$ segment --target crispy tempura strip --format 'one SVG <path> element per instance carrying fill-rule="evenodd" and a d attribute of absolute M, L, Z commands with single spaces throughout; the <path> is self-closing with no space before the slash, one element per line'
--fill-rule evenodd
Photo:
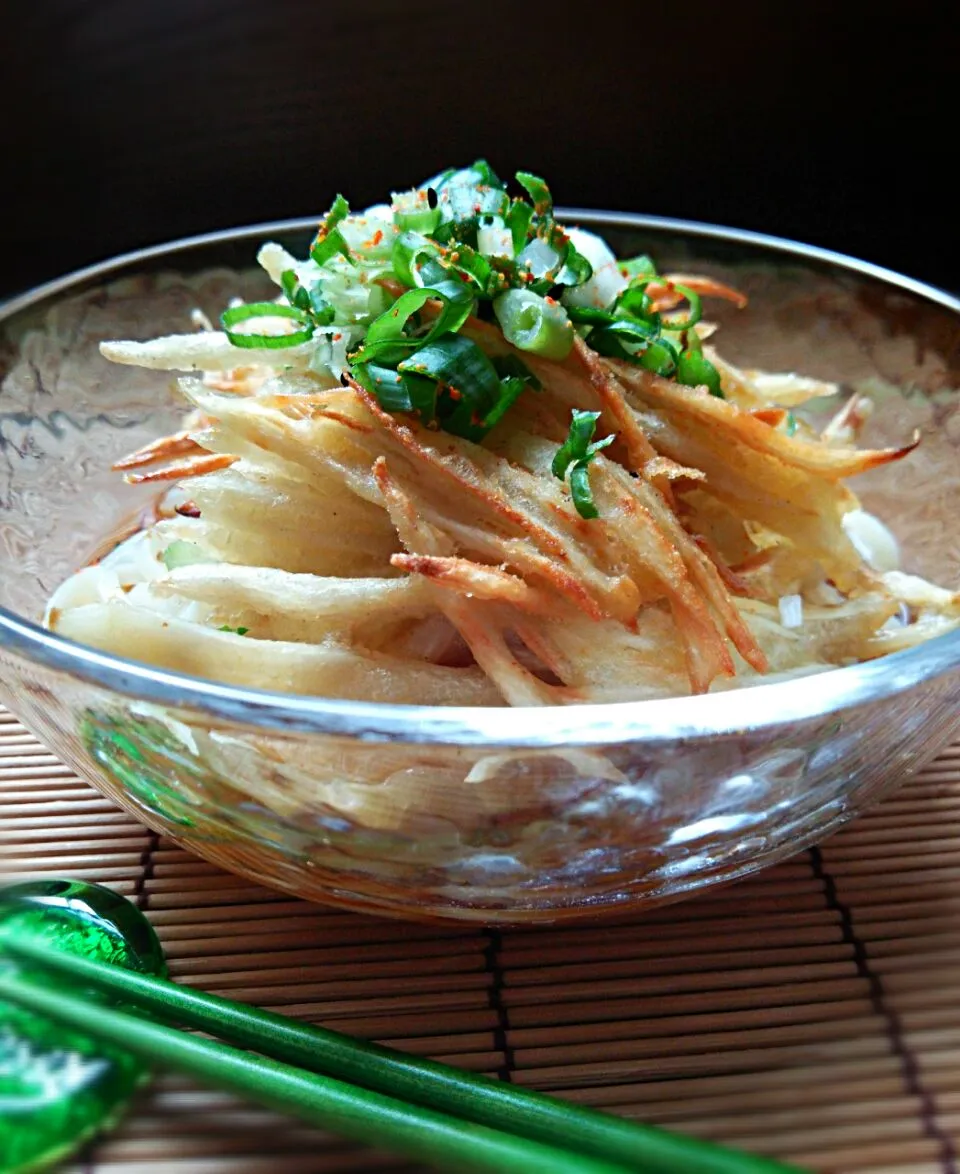
<path fill-rule="evenodd" d="M 674 308 L 685 300 L 685 296 L 673 287 L 677 284 L 682 284 L 701 296 L 713 296 L 731 302 L 739 309 L 745 308 L 749 302 L 747 296 L 734 288 L 712 278 L 694 275 L 671 274 L 648 284 L 646 291 L 653 301 L 654 311 L 663 312 Z"/>
<path fill-rule="evenodd" d="M 466 496 L 480 512 L 468 528 L 496 563 L 508 562 L 543 578 L 594 619 L 609 613 L 627 621 L 636 610 L 637 592 L 623 576 L 613 577 L 600 571 L 579 539 L 581 520 L 564 508 L 551 526 L 546 525 L 551 494 L 561 503 L 558 490 L 468 441 L 402 424 L 397 418 L 384 411 L 370 394 L 356 385 L 355 392 L 371 414 L 383 425 L 379 440 L 413 467 L 413 487 L 420 512 L 430 514 L 432 505 L 426 494 L 440 490 L 444 495 L 446 517 L 443 527 L 464 535 L 464 526 L 449 516 L 451 492 Z M 429 447 L 420 440 L 436 443 Z"/>
<path fill-rule="evenodd" d="M 213 393 L 194 380 L 184 379 L 179 382 L 183 394 L 200 408 L 218 419 L 231 433 L 235 433 L 253 450 L 264 454 L 268 458 L 280 457 L 308 481 L 315 476 L 325 480 L 331 477 L 341 481 L 347 490 L 368 502 L 379 503 L 379 495 L 370 472 L 371 462 L 366 450 L 351 443 L 352 433 L 339 421 L 325 419 L 319 407 L 326 403 L 335 412 L 361 411 L 352 392 L 339 388 L 317 394 L 312 404 L 305 395 L 300 418 L 265 399 L 240 399 Z"/>
<path fill-rule="evenodd" d="M 233 346 L 224 332 L 215 331 L 198 334 L 170 335 L 142 342 L 130 341 L 108 341 L 100 344 L 100 351 L 104 358 L 117 363 L 159 370 L 202 371 L 224 372 L 255 365 L 276 368 L 305 367 L 315 350 L 311 342 L 280 348 L 242 348 Z"/>
<path fill-rule="evenodd" d="M 667 556 L 666 568 L 660 573 L 680 634 L 686 645 L 692 686 L 695 692 L 705 691 L 715 677 L 734 675 L 734 664 L 705 602 L 709 603 L 722 621 L 727 634 L 744 657 L 758 667 L 764 664 L 762 654 L 740 617 L 715 568 L 683 529 L 656 489 L 641 479 L 632 478 L 619 466 L 606 461 L 596 480 L 602 484 L 603 473 L 613 481 L 620 496 L 619 514 L 631 520 L 645 515 L 651 523 L 643 532 L 655 533 L 659 538 L 661 557 Z M 653 562 L 653 551 L 648 548 L 643 551 L 647 561 Z"/>
<path fill-rule="evenodd" d="M 120 471 L 139 468 L 180 455 L 205 452 L 202 446 L 196 442 L 191 431 L 185 430 L 158 439 L 127 455 L 114 463 L 111 467 L 113 471 Z"/>
<path fill-rule="evenodd" d="M 705 475 L 701 470 L 680 464 L 662 455 L 656 455 L 642 467 L 644 476 L 648 481 L 657 483 L 664 481 L 698 482 L 705 480 Z"/>
<path fill-rule="evenodd" d="M 692 388 L 659 377 L 638 367 L 616 362 L 615 367 L 624 384 L 648 406 L 673 412 L 686 420 L 694 419 L 710 425 L 726 438 L 731 446 L 746 446 L 760 452 L 772 454 L 788 465 L 836 481 L 905 457 L 920 443 L 918 432 L 909 445 L 881 450 L 840 449 L 781 432 L 729 401 L 709 394 L 703 388 Z"/>
<path fill-rule="evenodd" d="M 920 616 L 915 622 L 909 624 L 884 626 L 865 639 L 859 647 L 859 652 L 862 659 L 870 659 L 911 648 L 943 634 L 955 630 L 960 624 L 960 617 L 933 613 Z"/>
<path fill-rule="evenodd" d="M 374 461 L 373 474 L 391 520 L 401 542 L 410 554 L 422 554 L 437 558 L 452 557 L 455 548 L 451 540 L 438 529 L 427 522 L 422 518 L 413 500 L 400 489 L 390 472 L 385 458 L 381 456 Z"/>
<path fill-rule="evenodd" d="M 493 622 L 486 608 L 432 585 L 437 595 L 438 606 L 460 633 L 477 662 L 509 704 L 517 706 L 550 705 L 564 699 L 553 695 L 554 691 L 518 662 L 508 647 L 502 629 Z M 446 559 L 451 546 L 448 538 L 421 518 L 414 502 L 400 487 L 391 475 L 385 460 L 381 457 L 374 464 L 374 474 L 400 538 L 412 556 L 427 559 Z"/>
<path fill-rule="evenodd" d="M 209 454 L 160 469 L 153 470 L 143 473 L 128 473 L 124 478 L 130 484 L 177 481 L 205 474 L 228 467 L 238 459 L 236 456 L 224 454 Z"/>
<path fill-rule="evenodd" d="M 758 597 L 757 590 L 747 579 L 733 570 L 725 561 L 713 542 L 705 536 L 698 534 L 692 534 L 691 538 L 695 544 L 712 563 L 727 590 L 735 595 L 741 596 Z M 759 552 L 758 557 L 769 559 L 769 552 Z"/>
<path fill-rule="evenodd" d="M 68 609 L 59 616 L 56 629 L 61 635 L 123 657 L 134 651 L 137 657 L 149 663 L 200 678 L 250 687 L 324 697 L 416 704 L 498 705 L 500 699 L 496 689 L 478 667 L 452 668 L 356 648 L 334 641 L 319 644 L 251 639 L 164 615 L 121 599 Z"/>
<path fill-rule="evenodd" d="M 282 611 L 287 618 L 302 620 L 330 619 L 351 622 L 377 616 L 422 614 L 429 610 L 430 598 L 419 579 L 346 578 L 287 572 L 279 569 L 219 563 L 201 563 L 178 568 L 153 582 L 152 589 L 160 595 L 177 595 L 218 606 L 227 611 L 251 610 L 269 615 Z"/>
<path fill-rule="evenodd" d="M 775 604 L 753 599 L 740 599 L 738 604 L 756 637 L 769 656 L 771 670 L 776 672 L 818 663 L 835 664 L 864 659 L 863 649 L 887 620 L 894 616 L 899 606 L 896 600 L 884 592 L 873 591 L 837 606 L 827 607 L 803 604 L 801 625 L 786 629 L 781 622 L 779 607 Z"/>
<path fill-rule="evenodd" d="M 960 593 L 948 590 L 918 576 L 898 571 L 888 571 L 881 576 L 884 587 L 897 599 L 913 608 L 925 611 L 929 610 L 955 616 L 960 616 Z"/>
<path fill-rule="evenodd" d="M 701 468 L 706 475 L 702 490 L 719 501 L 744 523 L 757 524 L 793 545 L 805 558 L 821 562 L 826 577 L 832 578 L 843 591 L 858 583 L 863 562 L 843 529 L 842 518 L 857 502 L 844 486 L 786 466 L 771 454 L 762 454 L 745 447 L 739 450 L 733 462 L 723 439 L 698 422 L 673 418 L 671 414 L 641 410 L 641 415 L 658 448 L 676 460 Z"/>
<path fill-rule="evenodd" d="M 689 694 L 690 688 L 683 646 L 674 620 L 667 610 L 655 605 L 641 611 L 637 632 L 627 632 L 611 621 L 596 622 L 574 615 L 554 619 L 525 615 L 514 625 L 514 630 L 556 676 L 567 682 L 581 701 L 613 701 Z"/>
<path fill-rule="evenodd" d="M 451 616 L 462 636 L 469 646 L 478 664 L 494 682 L 506 701 L 512 706 L 532 707 L 575 702 L 581 700 L 576 691 L 565 686 L 548 685 L 520 663 L 508 646 L 502 629 L 483 621 L 478 610 L 463 602 L 458 602 Z"/>
<path fill-rule="evenodd" d="M 390 559 L 392 565 L 413 575 L 422 576 L 436 585 L 454 590 L 469 598 L 506 603 L 522 609 L 543 614 L 556 613 L 556 603 L 548 598 L 545 593 L 533 588 L 522 579 L 499 568 L 480 564 L 464 558 L 408 554 L 395 554 Z"/>
<path fill-rule="evenodd" d="M 874 409 L 873 401 L 867 396 L 853 394 L 835 414 L 821 431 L 821 439 L 823 443 L 833 446 L 848 445 L 855 441 L 862 427 Z"/>
<path fill-rule="evenodd" d="M 767 407 L 761 408 L 751 409 L 750 413 L 753 418 L 770 427 L 777 428 L 787 419 L 788 413 L 786 409 L 775 407 Z"/>
<path fill-rule="evenodd" d="M 780 407 L 785 408 L 800 406 L 812 399 L 835 396 L 840 388 L 837 384 L 801 376 L 791 372 L 775 373 L 752 370 L 742 370 L 718 353 L 713 346 L 705 346 L 704 353 L 720 373 L 722 387 L 727 399 L 744 408 Z"/>
<path fill-rule="evenodd" d="M 722 616 L 732 638 L 754 659 L 758 653 L 737 612 L 714 574 L 679 523 L 670 506 L 656 486 L 630 475 L 620 464 L 599 455 L 590 468 L 601 517 L 585 524 L 585 535 L 604 565 L 622 565 L 638 588 L 643 601 L 650 602 L 666 598 L 676 613 L 686 618 L 676 626 L 688 642 L 690 661 L 699 692 L 716 676 L 733 672 L 733 663 L 713 615 L 691 580 L 704 579 L 714 610 Z M 515 433 L 505 451 L 508 457 L 541 476 L 549 477 L 553 447 L 540 439 Z"/>
<path fill-rule="evenodd" d="M 634 471 L 639 471 L 657 455 L 636 418 L 630 410 L 625 400 L 622 387 L 610 368 L 602 363 L 597 353 L 587 346 L 583 339 L 576 337 L 573 348 L 565 363 L 567 367 L 586 377 L 609 420 L 600 422 L 617 431 L 626 451 L 631 466 Z"/>

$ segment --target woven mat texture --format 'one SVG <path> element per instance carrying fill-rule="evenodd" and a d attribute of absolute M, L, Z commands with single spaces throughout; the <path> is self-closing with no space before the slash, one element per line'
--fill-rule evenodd
<path fill-rule="evenodd" d="M 9 715 L 0 709 L 0 849 L 6 867 L 29 876 L 61 876 L 107 883 L 140 904 L 162 938 L 176 980 L 598 1107 L 838 1174 L 958 1174 L 960 1128 L 960 746 L 954 747 L 891 798 L 817 849 L 736 885 L 630 920 L 552 929 L 494 931 L 469 926 L 421 927 L 323 909 L 259 888 L 210 866 L 145 829 L 81 782 Z M 122 1125 L 68 1168 L 72 1174 L 349 1174 L 414 1167 L 288 1121 L 177 1077 L 163 1077 L 142 1097 Z"/>

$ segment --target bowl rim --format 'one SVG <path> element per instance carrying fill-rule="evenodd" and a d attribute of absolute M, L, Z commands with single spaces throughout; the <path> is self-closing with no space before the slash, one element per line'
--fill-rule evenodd
<path fill-rule="evenodd" d="M 0 645 L 28 661 L 135 700 L 177 709 L 190 708 L 218 721 L 292 734 L 322 734 L 362 740 L 546 750 L 634 742 L 661 743 L 743 736 L 779 726 L 826 717 L 855 706 L 886 699 L 960 666 L 960 628 L 911 649 L 864 663 L 788 680 L 749 686 L 749 706 L 741 689 L 691 697 L 547 707 L 535 710 L 506 707 L 443 707 L 352 701 L 270 692 L 219 683 L 107 654 L 57 635 L 0 606 Z M 578 208 L 557 208 L 560 220 L 697 237 L 762 248 L 804 261 L 825 264 L 904 290 L 960 315 L 960 298 L 920 281 L 845 254 L 767 234 L 666 217 Z M 51 298 L 129 267 L 202 247 L 313 229 L 317 218 L 302 217 L 209 232 L 121 254 L 46 283 L 0 304 L 0 323 Z"/>

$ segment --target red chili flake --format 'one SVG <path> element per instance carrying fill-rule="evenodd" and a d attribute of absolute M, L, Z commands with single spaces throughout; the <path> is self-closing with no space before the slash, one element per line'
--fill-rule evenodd
<path fill-rule="evenodd" d="M 341 332 L 336 332 L 332 337 L 332 341 L 340 341 L 343 336 Z"/>
<path fill-rule="evenodd" d="M 550 305 L 555 305 L 557 304 L 556 300 L 552 297 L 547 294 L 544 298 L 545 302 Z"/>
<path fill-rule="evenodd" d="M 383 231 L 378 229 L 372 238 L 372 242 L 373 246 L 378 246 L 382 241 L 384 236 Z"/>
<path fill-rule="evenodd" d="M 462 394 L 460 390 L 453 386 L 449 386 L 448 391 L 450 398 L 456 402 L 462 400 Z"/>
<path fill-rule="evenodd" d="M 479 215 L 482 207 L 479 203 L 474 205 L 474 212 Z"/>
<path fill-rule="evenodd" d="M 201 512 L 198 506 L 192 501 L 188 501 L 175 506 L 175 512 L 180 516 L 192 518 L 201 518 Z"/>

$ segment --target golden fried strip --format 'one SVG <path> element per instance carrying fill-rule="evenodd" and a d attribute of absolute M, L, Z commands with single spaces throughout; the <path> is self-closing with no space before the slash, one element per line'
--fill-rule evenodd
<path fill-rule="evenodd" d="M 213 472 L 230 466 L 238 459 L 236 456 L 224 454 L 209 454 L 192 460 L 184 461 L 179 464 L 143 473 L 128 473 L 124 479 L 130 484 L 138 484 L 177 481 Z"/>
<path fill-rule="evenodd" d="M 654 310 L 661 312 L 672 309 L 685 300 L 684 295 L 673 288 L 676 284 L 682 284 L 701 296 L 710 296 L 732 302 L 739 309 L 745 308 L 749 302 L 747 296 L 734 288 L 712 278 L 694 275 L 671 274 L 647 285 L 646 291 L 653 301 Z"/>
<path fill-rule="evenodd" d="M 390 559 L 392 565 L 411 574 L 422 576 L 441 587 L 450 588 L 470 598 L 507 603 L 525 610 L 546 614 L 556 613 L 557 605 L 549 600 L 544 593 L 533 588 L 522 579 L 499 568 L 480 564 L 464 558 L 409 554 L 395 554 Z"/>
<path fill-rule="evenodd" d="M 489 551 L 496 563 L 508 563 L 542 578 L 594 619 L 609 614 L 629 621 L 637 607 L 636 591 L 625 577 L 605 574 L 589 556 L 589 532 L 584 530 L 584 522 L 565 506 L 557 488 L 508 463 L 490 451 L 446 434 L 429 432 L 415 424 L 408 427 L 382 409 L 371 395 L 357 385 L 354 392 L 382 427 L 381 441 L 413 466 L 411 493 L 421 513 L 430 514 L 450 533 L 475 542 L 480 550 Z M 450 516 L 452 491 L 468 497 L 482 512 L 467 525 Z M 442 514 L 427 496 L 442 492 Z M 548 528 L 545 517 L 552 515 L 554 525 Z M 437 447 L 422 442 L 429 438 Z"/>
<path fill-rule="evenodd" d="M 781 432 L 730 401 L 709 394 L 705 389 L 688 387 L 660 377 L 643 369 L 613 360 L 607 360 L 627 386 L 648 406 L 681 414 L 686 420 L 698 420 L 719 430 L 730 443 L 774 455 L 788 465 L 836 481 L 905 457 L 919 444 L 919 434 L 908 445 L 882 450 L 863 450 L 836 448 Z"/>
<path fill-rule="evenodd" d="M 548 686 L 520 664 L 507 646 L 502 630 L 484 606 L 437 587 L 439 607 L 459 632 L 479 665 L 511 706 L 553 705 L 562 698 L 553 697 Z M 385 460 L 379 458 L 375 464 L 374 473 L 401 540 L 414 558 L 449 561 L 441 552 L 450 549 L 449 539 L 435 528 L 424 524 L 413 501 L 400 487 L 391 475 Z"/>
<path fill-rule="evenodd" d="M 177 456 L 207 451 L 193 438 L 192 432 L 184 430 L 158 439 L 127 455 L 114 463 L 111 467 L 113 471 L 121 471 L 138 468 Z"/>

